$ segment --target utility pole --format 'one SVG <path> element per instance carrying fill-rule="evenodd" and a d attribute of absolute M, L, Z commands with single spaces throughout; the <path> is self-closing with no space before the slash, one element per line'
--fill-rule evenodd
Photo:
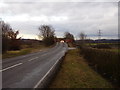
<path fill-rule="evenodd" d="M 101 37 L 101 33 L 102 35 L 101 30 L 99 30 L 98 33 L 98 38 L 100 41 Z"/>

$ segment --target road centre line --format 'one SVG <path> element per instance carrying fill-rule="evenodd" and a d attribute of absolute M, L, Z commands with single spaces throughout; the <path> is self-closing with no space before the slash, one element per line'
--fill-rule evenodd
<path fill-rule="evenodd" d="M 14 65 L 13 65 L 4 69 L 0 70 L 0 72 L 5 71 L 12 68 L 20 65 L 24 63 L 19 63 Z"/>
<path fill-rule="evenodd" d="M 36 58 L 33 58 L 27 61 L 31 61 L 37 59 L 39 57 L 34 57 Z"/>
<path fill-rule="evenodd" d="M 14 65 L 13 65 L 1 70 L 0 71 L 1 72 L 5 71 L 12 68 L 20 65 L 24 63 L 19 63 Z M 27 61 L 31 61 L 38 58 L 39 57 L 34 57 L 36 58 L 33 58 Z"/>
<path fill-rule="evenodd" d="M 21 56 L 23 57 L 27 57 L 26 54 L 25 56 Z"/>
<path fill-rule="evenodd" d="M 20 65 L 24 63 L 19 63 L 14 65 L 13 65 L 4 69 L 0 70 L 0 72 L 5 71 L 12 68 Z M 38 58 L 39 57 L 35 57 L 35 58 L 28 60 L 31 61 Z"/>

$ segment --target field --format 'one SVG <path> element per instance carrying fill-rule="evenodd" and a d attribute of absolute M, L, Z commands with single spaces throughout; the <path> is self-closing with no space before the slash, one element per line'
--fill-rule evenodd
<path fill-rule="evenodd" d="M 120 53 L 120 49 L 111 49 L 110 51 L 116 52 Z"/>

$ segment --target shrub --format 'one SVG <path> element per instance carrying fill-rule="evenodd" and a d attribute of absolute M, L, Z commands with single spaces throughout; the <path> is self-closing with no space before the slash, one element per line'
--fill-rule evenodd
<path fill-rule="evenodd" d="M 9 45 L 10 43 L 9 47 L 10 45 L 9 50 L 20 50 L 21 48 L 21 41 L 18 39 L 13 39 L 12 41 L 11 39 Z"/>
<path fill-rule="evenodd" d="M 10 46 L 9 45 L 10 40 L 7 38 L 2 38 L 2 53 L 4 53 L 8 50 Z"/>
<path fill-rule="evenodd" d="M 119 82 L 120 84 L 120 64 L 119 66 L 120 62 L 119 57 L 120 54 L 117 52 L 110 51 L 106 50 L 93 48 L 87 47 L 81 47 L 81 52 L 88 61 L 89 62 L 94 66 L 95 70 L 97 70 L 100 74 L 104 76 L 108 79 L 115 83 L 119 84 L 120 86 Z"/>
<path fill-rule="evenodd" d="M 47 37 L 43 39 L 43 43 L 47 46 L 53 45 L 55 42 L 54 41 L 54 37 Z"/>

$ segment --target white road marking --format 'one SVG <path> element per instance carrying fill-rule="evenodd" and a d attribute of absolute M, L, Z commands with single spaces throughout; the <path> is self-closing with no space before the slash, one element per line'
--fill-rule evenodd
<path fill-rule="evenodd" d="M 38 83 L 33 87 L 36 88 L 40 85 L 40 84 L 46 77 L 54 67 L 61 58 L 62 57 L 60 57 L 49 70 L 42 78 L 42 80 L 41 78 L 39 82 L 38 80 Z"/>
<path fill-rule="evenodd" d="M 21 56 L 24 57 L 28 57 L 26 56 Z"/>
<path fill-rule="evenodd" d="M 0 70 L 0 72 L 5 71 L 12 68 L 20 65 L 24 63 L 19 63 L 17 64 L 16 64 L 12 66 L 8 67 L 4 69 Z"/>
<path fill-rule="evenodd" d="M 37 59 L 39 57 L 34 57 L 36 58 L 33 58 L 27 61 L 31 61 Z"/>

